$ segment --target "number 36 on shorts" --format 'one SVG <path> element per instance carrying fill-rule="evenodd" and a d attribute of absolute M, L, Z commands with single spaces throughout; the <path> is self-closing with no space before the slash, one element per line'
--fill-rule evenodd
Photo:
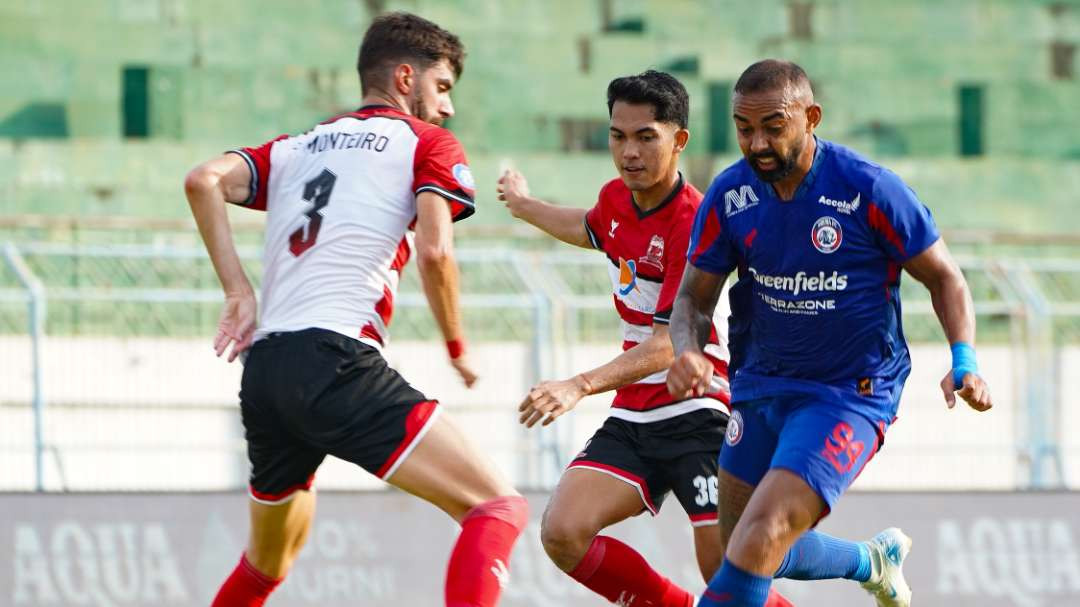
<path fill-rule="evenodd" d="M 716 475 L 705 476 L 703 475 L 697 475 L 691 482 L 698 493 L 695 499 L 697 505 L 703 507 L 709 505 L 718 506 L 718 480 Z"/>

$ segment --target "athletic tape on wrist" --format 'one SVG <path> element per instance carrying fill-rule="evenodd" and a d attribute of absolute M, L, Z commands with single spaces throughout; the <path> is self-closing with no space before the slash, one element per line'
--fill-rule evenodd
<path fill-rule="evenodd" d="M 958 342 L 951 345 L 953 377 L 955 388 L 960 389 L 963 384 L 963 377 L 968 373 L 977 373 L 978 369 L 976 359 L 975 350 L 973 346 L 965 342 Z"/>
<path fill-rule="evenodd" d="M 464 354 L 465 348 L 464 341 L 461 339 L 453 339 L 446 342 L 447 351 L 450 359 L 455 359 L 459 358 Z"/>

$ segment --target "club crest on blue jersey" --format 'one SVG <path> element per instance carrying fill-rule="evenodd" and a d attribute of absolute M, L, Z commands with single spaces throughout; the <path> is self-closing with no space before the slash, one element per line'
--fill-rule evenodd
<path fill-rule="evenodd" d="M 618 291 L 620 295 L 625 296 L 636 289 L 636 262 L 632 260 L 626 260 L 620 257 L 619 262 L 620 275 L 619 278 L 619 287 Z"/>
<path fill-rule="evenodd" d="M 838 220 L 832 217 L 826 216 L 820 218 L 814 223 L 811 234 L 811 240 L 814 247 L 820 252 L 826 254 L 830 254 L 836 251 L 840 246 L 843 238 L 841 226 Z"/>
<path fill-rule="evenodd" d="M 736 410 L 732 412 L 728 422 L 725 438 L 726 445 L 735 446 L 741 441 L 743 434 L 743 419 L 740 412 Z"/>

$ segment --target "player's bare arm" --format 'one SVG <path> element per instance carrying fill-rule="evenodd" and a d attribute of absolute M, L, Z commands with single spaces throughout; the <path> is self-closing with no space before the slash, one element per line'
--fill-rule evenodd
<path fill-rule="evenodd" d="M 497 185 L 498 199 L 505 202 L 507 208 L 515 218 L 522 219 L 563 242 L 583 248 L 592 248 L 585 227 L 586 209 L 561 206 L 531 196 L 526 178 L 519 172 L 513 169 L 507 169 L 499 179 Z"/>
<path fill-rule="evenodd" d="M 251 344 L 256 324 L 256 301 L 253 289 L 245 274 L 236 250 L 225 206 L 225 202 L 238 203 L 248 199 L 251 172 L 246 162 L 237 154 L 225 154 L 200 165 L 188 173 L 185 180 L 185 192 L 195 220 L 225 294 L 225 304 L 220 317 L 214 341 L 215 353 L 220 356 L 233 344 L 227 360 L 231 362 Z"/>
<path fill-rule="evenodd" d="M 614 390 L 633 383 L 669 367 L 673 358 L 671 343 L 667 326 L 654 324 L 652 336 L 624 352 L 604 365 L 565 380 L 541 382 L 532 388 L 519 407 L 521 423 L 531 428 L 542 419 L 545 427 L 574 408 L 580 400 L 586 396 Z"/>
<path fill-rule="evenodd" d="M 464 335 L 459 302 L 459 272 L 453 253 L 452 222 L 450 208 L 445 199 L 434 192 L 422 192 L 417 197 L 417 217 L 415 242 L 417 250 L 417 263 L 424 291 L 437 324 L 447 342 L 450 353 L 450 361 L 468 387 L 472 386 L 477 378 L 463 350 Z"/>
<path fill-rule="evenodd" d="M 950 253 L 943 239 L 938 239 L 936 243 L 904 264 L 904 269 L 928 288 L 935 312 L 950 344 L 963 344 L 974 345 L 976 324 L 971 293 L 963 275 Z M 985 381 L 975 372 L 962 373 L 962 385 L 958 386 L 954 379 L 954 373 L 951 369 L 940 382 L 947 405 L 951 408 L 955 405 L 955 393 L 959 395 L 969 406 L 977 411 L 986 411 L 992 407 L 991 394 Z"/>
<path fill-rule="evenodd" d="M 668 375 L 668 390 L 674 397 L 681 398 L 699 397 L 704 395 L 711 383 L 714 366 L 705 356 L 703 350 L 711 330 L 713 312 L 728 276 L 710 273 L 687 264 L 672 311 L 670 334 L 674 355 L 674 361 Z"/>

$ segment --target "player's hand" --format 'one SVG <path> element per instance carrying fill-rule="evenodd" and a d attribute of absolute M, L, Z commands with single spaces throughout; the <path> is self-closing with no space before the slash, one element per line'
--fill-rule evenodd
<path fill-rule="evenodd" d="M 248 291 L 240 294 L 227 294 L 218 324 L 218 328 L 214 341 L 215 354 L 219 357 L 233 344 L 227 358 L 228 362 L 234 361 L 240 353 L 246 350 L 251 345 L 256 326 L 257 303 L 253 292 Z"/>
<path fill-rule="evenodd" d="M 981 377 L 974 373 L 966 373 L 963 378 L 963 384 L 958 390 L 955 385 L 951 369 L 940 382 L 948 408 L 952 409 L 956 403 L 957 394 L 973 409 L 980 412 L 988 411 L 992 406 L 991 394 L 987 385 Z"/>
<path fill-rule="evenodd" d="M 463 354 L 456 358 L 450 359 L 451 364 L 461 377 L 466 387 L 470 388 L 476 383 L 478 376 L 473 370 L 469 361 L 467 355 Z"/>
<path fill-rule="evenodd" d="M 506 169 L 497 182 L 497 188 L 498 199 L 507 203 L 506 207 L 516 219 L 521 217 L 523 209 L 529 200 L 530 194 L 527 180 L 521 173 L 514 169 Z"/>
<path fill-rule="evenodd" d="M 675 398 L 682 399 L 705 396 L 711 385 L 714 368 L 712 362 L 700 352 L 686 351 L 677 357 L 668 372 L 667 385 L 669 393 Z"/>
<path fill-rule="evenodd" d="M 562 415 L 574 408 L 579 401 L 587 394 L 587 389 L 579 376 L 568 380 L 542 382 L 533 387 L 519 406 L 520 417 L 519 422 L 530 428 L 543 418 L 543 426 L 549 425 Z"/>

